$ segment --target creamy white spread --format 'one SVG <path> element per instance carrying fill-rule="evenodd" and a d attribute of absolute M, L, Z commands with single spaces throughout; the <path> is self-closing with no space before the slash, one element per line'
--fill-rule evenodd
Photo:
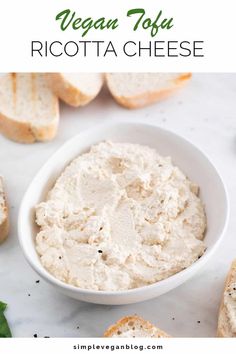
<path fill-rule="evenodd" d="M 224 303 L 226 310 L 227 315 L 229 320 L 230 329 L 233 334 L 233 336 L 236 336 L 236 276 L 235 276 L 234 280 L 227 288 L 224 294 Z"/>
<path fill-rule="evenodd" d="M 166 278 L 188 267 L 204 253 L 205 247 L 203 241 L 206 222 L 203 204 L 198 196 L 198 187 L 187 178 L 171 161 L 171 157 L 162 157 L 155 150 L 145 146 L 134 144 L 103 142 L 91 147 L 90 151 L 76 158 L 63 172 L 48 195 L 47 200 L 36 206 L 36 222 L 41 227 L 36 239 L 36 247 L 44 267 L 54 276 L 64 282 L 81 288 L 88 289 L 113 291 L 130 289 L 148 285 Z"/>

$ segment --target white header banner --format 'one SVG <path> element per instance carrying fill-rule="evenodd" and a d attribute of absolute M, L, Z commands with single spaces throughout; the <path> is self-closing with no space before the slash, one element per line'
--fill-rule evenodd
<path fill-rule="evenodd" d="M 165 72 L 191 71 L 196 72 L 236 72 L 236 55 L 235 22 L 236 4 L 235 0 L 215 1 L 200 0 L 196 1 L 182 0 L 148 0 L 122 0 L 118 1 L 104 0 L 88 0 L 84 1 L 74 0 L 43 0 L 39 1 L 25 0 L 8 0 L 1 3 L 0 39 L 0 71 L 53 72 L 111 72 L 121 71 L 132 72 Z"/>

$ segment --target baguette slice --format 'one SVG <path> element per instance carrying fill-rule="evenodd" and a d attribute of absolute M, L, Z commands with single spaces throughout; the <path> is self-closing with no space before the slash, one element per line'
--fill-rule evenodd
<path fill-rule="evenodd" d="M 97 73 L 51 73 L 47 74 L 49 85 L 54 93 L 62 100 L 66 103 L 74 107 L 83 106 L 87 104 L 93 100 L 97 96 L 101 89 L 103 85 L 104 81 L 104 75 Z"/>
<path fill-rule="evenodd" d="M 219 313 L 218 324 L 218 328 L 217 333 L 218 337 L 236 337 L 236 258 L 232 264 L 230 270 L 226 279 L 225 287 L 220 307 Z"/>
<path fill-rule="evenodd" d="M 106 75 L 106 80 L 108 88 L 116 101 L 123 106 L 129 108 L 139 108 L 153 103 L 166 97 L 189 81 L 191 77 L 191 73 L 111 73 Z"/>
<path fill-rule="evenodd" d="M 8 210 L 3 184 L 3 179 L 0 175 L 0 243 L 1 243 L 7 238 L 9 230 L 9 219 Z"/>
<path fill-rule="evenodd" d="M 117 323 L 109 327 L 104 334 L 104 337 L 115 337 L 124 338 L 131 337 L 129 338 L 152 337 L 157 338 L 166 337 L 170 337 L 168 334 L 161 330 L 156 327 L 149 322 L 145 320 L 140 317 L 135 315 L 136 316 L 129 316 L 121 318 Z"/>
<path fill-rule="evenodd" d="M 59 106 L 57 97 L 52 93 L 48 86 L 46 78 L 44 74 L 24 73 L 9 73 L 0 78 L 0 132 L 7 137 L 17 142 L 26 143 L 32 143 L 36 141 L 45 141 L 50 140 L 55 137 L 57 130 L 59 119 Z"/>

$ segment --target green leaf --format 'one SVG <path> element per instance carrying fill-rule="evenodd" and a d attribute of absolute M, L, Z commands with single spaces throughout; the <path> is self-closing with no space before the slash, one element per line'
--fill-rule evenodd
<path fill-rule="evenodd" d="M 0 312 L 4 312 L 7 306 L 8 305 L 0 301 Z"/>
<path fill-rule="evenodd" d="M 6 309 L 7 305 L 4 303 L 0 301 L 0 338 L 5 338 L 12 337 L 12 335 L 9 326 L 5 317 L 4 312 Z"/>

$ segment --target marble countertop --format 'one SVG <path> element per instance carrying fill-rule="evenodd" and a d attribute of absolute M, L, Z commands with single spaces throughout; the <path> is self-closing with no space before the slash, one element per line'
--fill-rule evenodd
<path fill-rule="evenodd" d="M 11 231 L 8 239 L 0 248 L 0 299 L 8 303 L 9 307 L 6 314 L 15 337 L 32 337 L 35 333 L 39 336 L 62 337 L 99 337 L 108 326 L 123 316 L 136 313 L 153 322 L 173 336 L 182 337 L 211 337 L 216 335 L 217 315 L 225 277 L 231 262 L 236 255 L 236 190 L 236 74 L 195 74 L 190 84 L 172 97 L 155 105 L 139 110 L 130 111 L 118 106 L 110 97 L 106 90 L 89 106 L 79 109 L 74 109 L 61 104 L 61 121 L 57 138 L 49 143 L 29 145 L 21 145 L 7 140 L 0 135 L 0 172 L 5 178 L 10 207 Z M 18 242 L 17 233 L 17 215 L 22 196 L 33 177 L 42 165 L 61 144 L 74 135 L 83 130 L 105 121 L 119 121 L 120 118 L 132 120 L 149 122 L 171 130 L 189 139 L 207 153 L 221 173 L 229 191 L 231 210 L 230 222 L 224 241 L 218 250 L 201 272 L 185 284 L 158 298 L 134 305 L 120 306 L 102 306 L 79 302 L 62 295 L 40 278 L 25 261 Z"/>

